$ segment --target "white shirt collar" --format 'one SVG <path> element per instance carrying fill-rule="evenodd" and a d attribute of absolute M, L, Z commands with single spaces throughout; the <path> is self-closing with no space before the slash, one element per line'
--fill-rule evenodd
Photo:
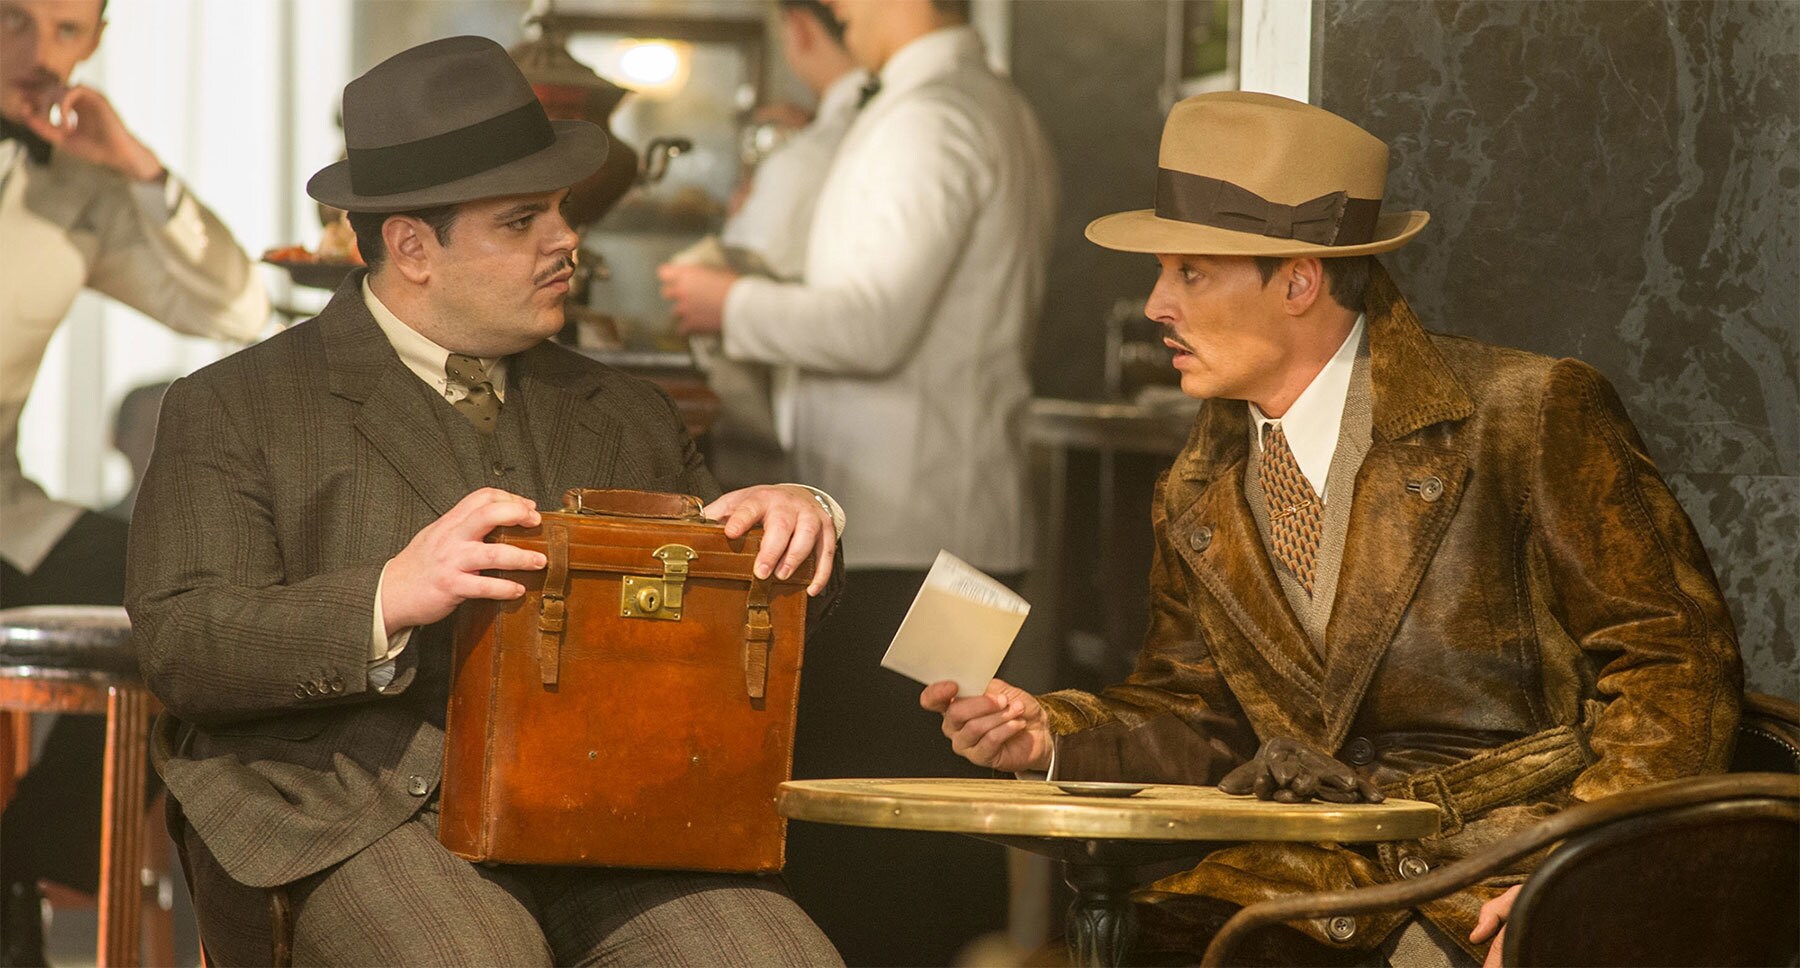
<path fill-rule="evenodd" d="M 915 39 L 894 53 L 880 71 L 883 95 L 920 86 L 937 77 L 952 73 L 964 65 L 985 65 L 985 52 L 981 39 L 972 27 L 960 24 L 941 28 Z"/>
<path fill-rule="evenodd" d="M 1268 418 L 1254 402 L 1249 404 L 1252 430 L 1260 452 L 1265 426 L 1277 423 L 1282 429 L 1301 471 L 1322 501 L 1326 498 L 1327 479 L 1337 443 L 1355 360 L 1365 327 L 1365 317 L 1361 314 L 1338 349 L 1281 418 Z"/>
<path fill-rule="evenodd" d="M 453 402 L 466 395 L 466 390 L 459 385 L 451 384 L 447 378 L 446 367 L 449 351 L 399 319 L 373 292 L 366 275 L 361 285 L 365 304 L 375 321 L 394 348 L 403 364 L 436 392 Z M 506 359 L 483 359 L 481 362 L 498 398 L 504 401 L 506 388 Z"/>
<path fill-rule="evenodd" d="M 823 122 L 856 109 L 861 90 L 868 79 L 868 72 L 860 68 L 853 68 L 830 83 L 821 95 L 814 114 L 816 123 Z"/>

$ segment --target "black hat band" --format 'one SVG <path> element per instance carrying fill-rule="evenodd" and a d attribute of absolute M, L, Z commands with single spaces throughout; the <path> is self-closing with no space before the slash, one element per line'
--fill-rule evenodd
<path fill-rule="evenodd" d="M 555 132 L 540 103 L 533 99 L 504 114 L 458 129 L 414 141 L 377 148 L 347 148 L 352 191 L 361 196 L 378 196 L 398 194 L 442 185 L 510 163 L 554 145 Z"/>
<path fill-rule="evenodd" d="M 1329 193 L 1293 206 L 1271 201 L 1233 182 L 1159 167 L 1154 208 L 1157 217 L 1326 246 L 1346 246 L 1366 244 L 1374 239 L 1382 200 L 1355 198 L 1342 191 Z"/>

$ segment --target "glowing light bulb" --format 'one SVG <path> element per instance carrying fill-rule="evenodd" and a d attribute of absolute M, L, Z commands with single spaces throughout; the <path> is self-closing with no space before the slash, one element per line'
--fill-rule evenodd
<path fill-rule="evenodd" d="M 670 84 L 679 74 L 681 66 L 681 57 L 671 44 L 663 41 L 646 41 L 633 44 L 622 51 L 619 60 L 619 68 L 628 84 L 635 87 L 657 88 Z"/>

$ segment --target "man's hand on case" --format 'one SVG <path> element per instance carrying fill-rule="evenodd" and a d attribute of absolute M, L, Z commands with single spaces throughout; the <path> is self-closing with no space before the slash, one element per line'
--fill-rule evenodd
<path fill-rule="evenodd" d="M 419 531 L 403 550 L 386 564 L 381 588 L 383 621 L 389 636 L 404 628 L 426 625 L 446 617 L 466 599 L 513 600 L 525 594 L 525 587 L 514 581 L 481 575 L 482 570 L 540 570 L 547 564 L 544 554 L 509 545 L 485 542 L 488 533 L 498 526 L 536 526 L 542 519 L 533 501 L 497 488 L 483 488 L 469 494 L 447 513 Z"/>
<path fill-rule="evenodd" d="M 1265 742 L 1254 757 L 1225 776 L 1218 785 L 1222 791 L 1234 795 L 1253 795 L 1260 799 L 1288 803 L 1299 803 L 1317 799 L 1335 803 L 1380 802 L 1385 798 L 1373 784 L 1330 755 L 1297 739 L 1275 738 Z"/>
<path fill-rule="evenodd" d="M 721 496 L 703 509 L 704 516 L 723 523 L 727 537 L 736 539 L 760 522 L 763 528 L 762 543 L 752 569 L 758 578 L 788 579 L 809 556 L 817 562 L 807 594 L 817 596 L 826 588 L 835 556 L 837 536 L 830 511 L 810 488 L 780 483 L 740 489 Z"/>

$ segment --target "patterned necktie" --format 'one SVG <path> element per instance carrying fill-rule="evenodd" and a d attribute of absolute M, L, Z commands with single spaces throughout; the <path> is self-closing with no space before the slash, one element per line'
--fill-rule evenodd
<path fill-rule="evenodd" d="M 1271 424 L 1267 429 L 1262 457 L 1259 463 L 1259 478 L 1270 513 L 1270 539 L 1272 555 L 1291 571 L 1310 597 L 1313 591 L 1315 563 L 1322 532 L 1322 507 L 1310 484 L 1302 472 L 1279 424 Z"/>
<path fill-rule="evenodd" d="M 465 388 L 465 396 L 452 404 L 479 432 L 492 433 L 496 425 L 496 419 L 500 409 L 500 401 L 479 360 L 474 357 L 451 353 L 446 360 L 446 375 L 449 383 Z"/>

